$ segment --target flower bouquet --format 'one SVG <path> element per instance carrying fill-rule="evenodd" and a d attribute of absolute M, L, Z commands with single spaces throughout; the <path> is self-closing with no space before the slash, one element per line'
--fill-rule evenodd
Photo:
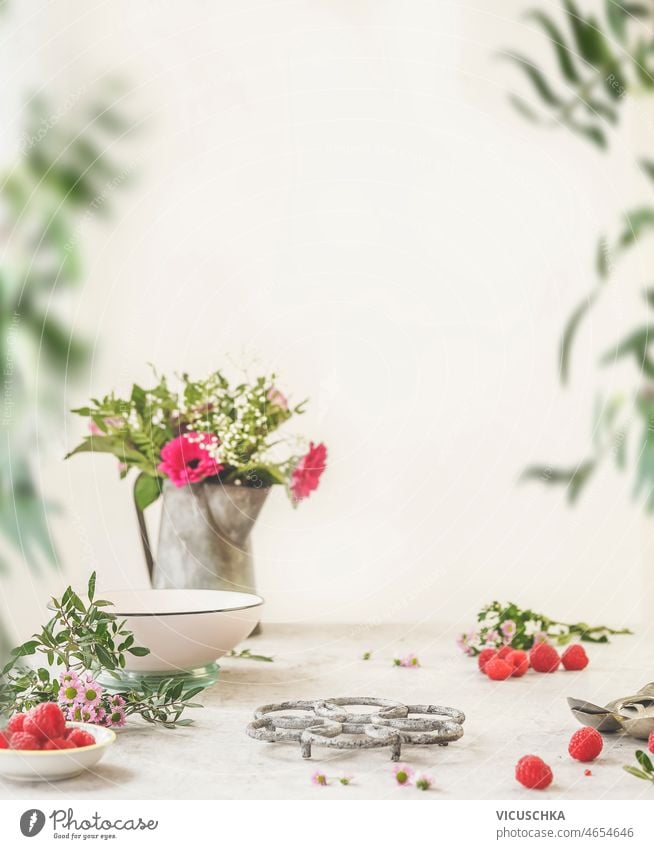
<path fill-rule="evenodd" d="M 284 486 L 294 506 L 309 496 L 317 487 L 326 464 L 326 445 L 279 436 L 279 428 L 293 417 L 303 413 L 305 402 L 292 406 L 271 375 L 234 385 L 218 370 L 203 380 L 194 380 L 182 373 L 173 388 L 164 376 L 150 390 L 134 384 L 128 399 L 111 394 L 72 411 L 89 419 L 90 433 L 67 457 L 84 452 L 108 453 L 117 458 L 121 479 L 135 470 L 134 497 L 147 564 L 156 587 L 198 587 L 218 589 L 254 589 L 248 535 L 268 492 L 273 485 Z M 143 511 L 163 494 L 165 500 L 156 565 L 152 556 Z"/>
<path fill-rule="evenodd" d="M 603 625 L 591 626 L 586 623 L 564 623 L 553 620 L 541 613 L 521 608 L 512 602 L 504 604 L 495 601 L 481 608 L 477 616 L 478 628 L 472 631 L 463 633 L 457 638 L 457 643 L 465 654 L 473 656 L 479 655 L 485 649 L 500 649 L 505 646 L 518 650 L 530 650 L 535 644 L 551 642 L 560 645 L 566 645 L 574 639 L 587 642 L 600 643 L 608 643 L 611 635 L 628 635 L 632 633 L 629 629 L 616 629 Z"/>

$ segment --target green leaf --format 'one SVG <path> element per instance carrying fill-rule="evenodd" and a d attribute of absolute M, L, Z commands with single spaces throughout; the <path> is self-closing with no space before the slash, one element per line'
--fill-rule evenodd
<path fill-rule="evenodd" d="M 561 31 L 548 15 L 538 10 L 534 10 L 527 13 L 526 17 L 535 21 L 544 29 L 548 36 L 556 53 L 556 56 L 563 75 L 567 81 L 573 84 L 577 84 L 581 82 L 581 78 L 575 67 L 572 54 Z"/>
<path fill-rule="evenodd" d="M 639 81 L 646 89 L 651 90 L 654 86 L 654 76 L 650 70 L 648 64 L 652 47 L 650 38 L 643 38 L 638 43 L 636 47 L 632 52 L 634 69 Z"/>
<path fill-rule="evenodd" d="M 596 270 L 601 280 L 605 280 L 609 277 L 611 269 L 610 251 L 608 243 L 605 237 L 602 236 L 598 241 L 596 252 Z"/>
<path fill-rule="evenodd" d="M 619 245 L 623 248 L 628 247 L 649 230 L 654 229 L 654 207 L 643 207 L 630 212 L 626 217 L 626 221 L 624 229 L 619 238 Z"/>
<path fill-rule="evenodd" d="M 76 593 L 71 591 L 70 599 L 75 608 L 82 613 L 86 613 L 86 608 L 84 604 L 80 598 Z"/>
<path fill-rule="evenodd" d="M 560 379 L 564 384 L 568 382 L 572 345 L 580 325 L 582 321 L 596 302 L 598 295 L 597 291 L 594 291 L 583 301 L 576 308 L 568 320 L 563 333 L 560 348 L 560 360 L 559 365 Z"/>
<path fill-rule="evenodd" d="M 650 758 L 645 752 L 641 750 L 637 750 L 635 754 L 636 758 L 643 769 L 647 773 L 654 773 L 654 767 Z"/>
<path fill-rule="evenodd" d="M 623 3 L 619 0 L 605 0 L 605 11 L 608 22 L 613 33 L 622 43 L 625 39 L 627 30 L 627 16 L 624 9 Z"/>
<path fill-rule="evenodd" d="M 541 124 L 541 120 L 535 111 L 520 97 L 514 94 L 509 94 L 509 100 L 515 109 L 525 118 L 535 124 Z"/>
<path fill-rule="evenodd" d="M 596 468 L 596 460 L 588 459 L 573 468 L 565 469 L 541 465 L 535 465 L 527 468 L 521 476 L 521 480 L 538 480 L 546 484 L 566 485 L 568 499 L 572 504 L 576 501 L 585 485 Z"/>
<path fill-rule="evenodd" d="M 573 0 L 563 0 L 563 5 L 568 15 L 568 19 L 577 47 L 578 51 L 582 58 L 592 65 L 598 67 L 611 63 L 615 61 L 608 44 L 595 18 L 584 18 Z"/>
<path fill-rule="evenodd" d="M 188 691 L 184 694 L 184 700 L 189 701 L 202 692 L 206 688 L 202 687 L 198 687 L 192 689 Z"/>
<path fill-rule="evenodd" d="M 623 766 L 623 769 L 628 773 L 635 777 L 640 779 L 649 780 L 649 776 L 645 773 L 632 766 Z"/>
<path fill-rule="evenodd" d="M 84 439 L 78 446 L 66 455 L 66 459 L 80 453 L 87 453 L 91 452 L 112 454 L 122 462 L 128 462 L 137 465 L 146 464 L 146 459 L 142 454 L 131 447 L 124 439 L 119 436 L 104 436 L 94 435 Z"/>
<path fill-rule="evenodd" d="M 112 670 L 116 668 L 116 664 L 115 659 L 109 651 L 104 646 L 99 643 L 96 643 L 95 650 L 99 661 L 108 669 Z"/>
<path fill-rule="evenodd" d="M 601 360 L 602 364 L 611 364 L 622 357 L 633 355 L 640 371 L 649 377 L 654 379 L 654 362 L 649 353 L 649 345 L 654 339 L 654 325 L 640 328 L 618 343 L 615 347 L 604 354 Z"/>
<path fill-rule="evenodd" d="M 650 180 L 654 181 L 654 161 L 646 158 L 641 158 L 639 161 L 640 166 L 644 172 Z"/>
<path fill-rule="evenodd" d="M 518 54 L 507 51 L 502 54 L 514 62 L 521 68 L 528 78 L 537 92 L 547 105 L 558 108 L 564 105 L 562 99 L 557 96 L 547 81 L 542 71 L 528 59 Z"/>
<path fill-rule="evenodd" d="M 94 571 L 91 575 L 88 582 L 88 588 L 87 593 L 89 601 L 92 602 L 95 594 L 96 582 L 96 572 Z"/>
<path fill-rule="evenodd" d="M 568 117 L 566 124 L 572 131 L 586 138 L 602 150 L 606 149 L 608 145 L 606 135 L 600 127 L 592 125 L 583 124 Z"/>
<path fill-rule="evenodd" d="M 134 656 L 141 657 L 145 656 L 150 654 L 150 649 L 145 647 L 138 646 L 134 646 L 127 649 L 128 652 Z"/>
<path fill-rule="evenodd" d="M 162 478 L 154 477 L 143 472 L 136 478 L 134 486 L 134 497 L 137 507 L 142 511 L 157 500 L 161 493 Z"/>
<path fill-rule="evenodd" d="M 38 640 L 33 640 L 24 643 L 21 645 L 12 649 L 11 654 L 15 658 L 34 655 L 40 643 Z"/>

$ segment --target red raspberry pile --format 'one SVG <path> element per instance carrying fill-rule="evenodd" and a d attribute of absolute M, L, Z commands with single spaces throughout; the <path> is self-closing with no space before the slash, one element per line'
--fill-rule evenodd
<path fill-rule="evenodd" d="M 0 732 L 0 749 L 27 750 L 51 750 L 81 748 L 96 744 L 95 738 L 89 733 L 79 728 L 68 728 L 63 714 L 57 703 L 49 702 L 38 705 L 26 713 L 15 714 L 9 721 L 6 728 Z"/>
<path fill-rule="evenodd" d="M 479 669 L 492 680 L 505 680 L 511 677 L 522 677 L 531 666 L 536 672 L 549 673 L 556 671 L 561 664 L 568 671 L 584 669 L 588 664 L 589 660 L 583 647 L 579 644 L 572 645 L 565 650 L 561 657 L 552 645 L 543 642 L 535 645 L 528 655 L 525 651 L 515 650 L 509 646 L 505 646 L 498 650 L 489 648 L 482 650 L 478 657 Z"/>

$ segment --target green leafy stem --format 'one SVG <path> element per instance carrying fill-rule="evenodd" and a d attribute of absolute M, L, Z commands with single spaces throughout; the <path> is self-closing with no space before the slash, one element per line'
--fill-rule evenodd
<path fill-rule="evenodd" d="M 119 681 L 119 671 L 125 668 L 127 654 L 142 658 L 151 652 L 148 648 L 136 645 L 133 633 L 125 627 L 126 623 L 107 610 L 112 603 L 95 597 L 96 576 L 94 572 L 88 581 L 87 603 L 69 586 L 60 599 L 52 598 L 50 606 L 55 614 L 32 638 L 12 650 L 10 659 L 0 673 L 0 715 L 9 715 L 27 710 L 39 703 L 57 700 L 59 691 L 58 673 L 67 670 L 91 674 L 95 679 L 107 673 Z M 186 708 L 201 706 L 191 701 L 203 688 L 184 690 L 184 683 L 168 678 L 155 687 L 142 683 L 139 689 L 119 693 L 126 701 L 125 715 L 137 715 L 147 722 L 160 724 L 169 728 L 192 723 L 190 719 L 181 718 Z M 41 664 L 27 665 L 24 660 L 29 657 L 41 660 Z"/>
<path fill-rule="evenodd" d="M 630 765 L 623 766 L 623 769 L 631 775 L 640 779 L 649 781 L 654 783 L 654 766 L 649 756 L 643 750 L 636 750 L 635 756 L 639 766 L 637 767 Z"/>

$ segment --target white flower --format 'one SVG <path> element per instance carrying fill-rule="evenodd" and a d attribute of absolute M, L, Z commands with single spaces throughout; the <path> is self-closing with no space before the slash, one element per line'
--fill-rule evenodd
<path fill-rule="evenodd" d="M 553 624 L 548 629 L 548 634 L 554 636 L 562 635 L 569 633 L 569 626 L 562 624 Z"/>
<path fill-rule="evenodd" d="M 528 636 L 532 636 L 542 630 L 542 622 L 539 620 L 528 620 L 525 624 L 525 634 Z"/>

